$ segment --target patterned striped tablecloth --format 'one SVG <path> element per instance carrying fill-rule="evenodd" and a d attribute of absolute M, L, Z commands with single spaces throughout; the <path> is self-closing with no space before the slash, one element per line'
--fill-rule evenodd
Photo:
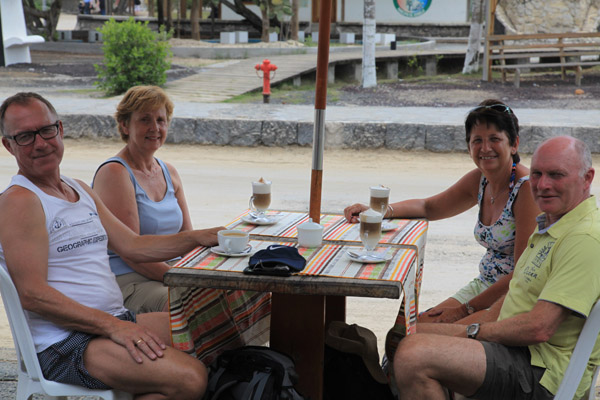
<path fill-rule="evenodd" d="M 424 250 L 428 224 L 426 220 L 391 220 L 398 228 L 384 233 L 378 251 L 387 252 L 393 257 L 385 263 L 367 264 L 353 262 L 347 254 L 348 249 L 356 251 L 361 249 L 358 225 L 347 223 L 342 215 L 323 214 L 320 221 L 324 228 L 324 245 L 318 248 L 299 248 L 299 252 L 307 259 L 307 266 L 299 275 L 355 279 L 381 280 L 398 282 L 404 291 L 399 314 L 404 315 L 407 331 L 412 334 L 415 327 L 419 289 L 422 276 Z M 262 344 L 267 341 L 270 324 L 270 294 L 236 290 L 223 290 L 204 288 L 170 288 L 170 312 L 173 347 L 194 355 L 208 365 L 224 350 L 250 344 Z M 252 234 L 250 243 L 256 251 L 275 243 L 296 246 L 296 226 L 308 220 L 308 213 L 270 211 L 269 215 L 279 218 L 276 224 L 263 226 L 246 223 L 242 219 L 248 212 L 241 215 L 229 224 L 228 228 L 246 231 Z M 208 247 L 198 247 L 181 259 L 173 268 L 186 268 L 238 272 L 243 280 L 242 270 L 248 265 L 248 257 L 226 257 L 215 254 Z"/>
<path fill-rule="evenodd" d="M 415 249 L 418 260 L 418 266 L 416 282 L 417 300 L 420 293 L 420 289 L 423 275 L 425 247 L 428 228 L 428 221 L 423 219 L 391 219 L 384 222 L 396 225 L 396 229 L 383 232 L 380 243 L 400 244 Z M 242 221 L 251 212 L 247 210 L 226 226 L 230 229 L 238 229 L 254 235 L 288 238 L 297 238 L 296 226 L 309 220 L 309 213 L 286 211 L 268 211 L 267 215 L 277 219 L 277 223 L 272 225 L 257 225 Z M 360 243 L 359 230 L 359 225 L 348 223 L 342 214 L 321 214 L 320 224 L 324 226 L 324 240 L 355 242 Z"/>
<path fill-rule="evenodd" d="M 416 259 L 416 253 L 414 249 L 398 247 L 379 247 L 376 253 L 391 255 L 391 259 L 386 262 L 374 264 L 354 262 L 347 253 L 348 250 L 357 251 L 363 250 L 361 246 L 356 244 L 326 244 L 317 248 L 308 248 L 298 247 L 299 252 L 307 261 L 305 269 L 296 275 L 325 276 L 339 278 L 387 280 L 392 281 L 403 282 Z M 248 264 L 249 256 L 243 257 L 227 257 L 216 254 L 206 247 L 197 247 L 176 264 L 173 268 L 191 268 L 242 273 L 244 269 Z M 251 240 L 250 244 L 253 248 L 252 253 L 266 248 L 272 244 L 279 244 L 297 247 L 296 242 L 278 242 L 265 239 L 266 240 Z"/>

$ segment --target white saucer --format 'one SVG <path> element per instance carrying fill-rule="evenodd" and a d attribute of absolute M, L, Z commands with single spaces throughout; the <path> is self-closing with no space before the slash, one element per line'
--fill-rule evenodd
<path fill-rule="evenodd" d="M 233 257 L 241 257 L 249 255 L 252 253 L 252 247 L 249 243 L 247 246 L 242 252 L 238 253 L 229 253 L 219 246 L 217 246 L 211 247 L 210 251 L 214 253 L 222 256 Z"/>
<path fill-rule="evenodd" d="M 279 218 L 277 218 L 273 216 L 268 216 L 257 218 L 249 214 L 245 215 L 241 218 L 244 222 L 256 225 L 271 225 L 276 223 L 278 219 Z"/>
<path fill-rule="evenodd" d="M 394 230 L 398 228 L 398 226 L 390 222 L 382 222 L 381 229 L 382 233 L 383 232 Z"/>
<path fill-rule="evenodd" d="M 380 253 L 378 252 L 374 254 L 378 257 L 367 257 L 365 252 L 351 252 L 353 253 L 347 252 L 350 259 L 355 262 L 364 263 L 377 263 L 386 262 L 391 260 L 392 256 L 386 253 Z"/>

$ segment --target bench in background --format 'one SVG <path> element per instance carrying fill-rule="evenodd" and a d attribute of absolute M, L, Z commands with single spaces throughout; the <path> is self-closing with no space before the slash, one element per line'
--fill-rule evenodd
<path fill-rule="evenodd" d="M 571 69 L 575 70 L 575 84 L 580 87 L 582 76 L 582 68 L 600 65 L 600 32 L 590 32 L 588 33 L 560 33 L 538 34 L 508 35 L 491 35 L 486 38 L 486 65 L 488 69 L 488 81 L 491 81 L 491 70 L 498 70 L 502 72 L 502 80 L 506 81 L 508 72 L 514 72 L 514 87 L 520 87 L 520 74 L 532 69 L 553 68 L 560 68 L 562 79 L 566 80 L 566 70 Z"/>
<path fill-rule="evenodd" d="M 28 35 L 26 29 L 23 7 L 21 0 L 0 0 L 0 7 L 4 61 L 4 65 L 9 65 L 19 63 L 31 63 L 31 59 L 29 49 L 29 45 L 36 43 L 41 43 L 45 41 L 43 37 L 38 35 Z"/>

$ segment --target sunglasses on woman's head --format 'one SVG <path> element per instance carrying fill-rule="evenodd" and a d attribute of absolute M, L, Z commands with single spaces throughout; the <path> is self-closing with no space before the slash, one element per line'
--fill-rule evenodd
<path fill-rule="evenodd" d="M 504 113 L 513 114 L 513 111 L 507 106 L 503 104 L 493 104 L 491 105 L 484 105 L 475 107 L 469 111 L 469 115 L 472 112 L 479 110 L 486 109 L 490 109 L 499 112 Z"/>

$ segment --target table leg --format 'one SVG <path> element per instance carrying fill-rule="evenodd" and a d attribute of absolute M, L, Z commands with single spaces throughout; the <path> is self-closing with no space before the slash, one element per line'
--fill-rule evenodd
<path fill-rule="evenodd" d="M 270 346 L 289 355 L 294 359 L 297 372 L 300 380 L 297 386 L 298 391 L 304 396 L 313 400 L 321 400 L 323 391 L 323 365 L 324 347 L 325 297 L 313 295 L 294 295 L 272 293 Z"/>
<path fill-rule="evenodd" d="M 326 296 L 326 303 L 325 326 L 328 326 L 331 321 L 340 321 L 345 322 L 346 312 L 346 296 Z"/>

